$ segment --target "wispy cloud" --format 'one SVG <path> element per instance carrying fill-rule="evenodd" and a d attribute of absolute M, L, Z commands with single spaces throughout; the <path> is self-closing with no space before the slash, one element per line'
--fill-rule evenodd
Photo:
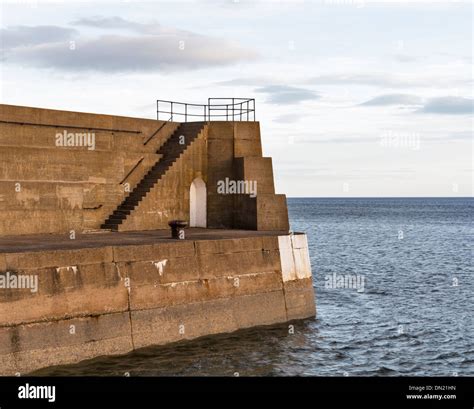
<path fill-rule="evenodd" d="M 385 94 L 371 99 L 359 105 L 366 106 L 378 106 L 401 105 L 407 105 L 411 106 L 422 105 L 423 99 L 417 96 L 408 94 Z"/>
<path fill-rule="evenodd" d="M 416 112 L 426 113 L 443 114 L 451 114 L 455 115 L 472 114 L 473 112 L 473 105 L 474 99 L 452 96 L 442 97 L 429 99 L 425 105 L 420 109 Z"/>
<path fill-rule="evenodd" d="M 237 78 L 229 80 L 221 81 L 216 82 L 215 85 L 226 86 L 262 86 L 267 84 L 271 82 L 268 78 L 262 77 L 249 77 L 245 78 Z"/>
<path fill-rule="evenodd" d="M 49 25 L 39 26 L 27 26 L 21 25 L 0 29 L 0 48 L 6 50 L 18 47 L 31 46 L 48 43 L 64 42 L 73 38 L 79 34 L 77 30 L 70 28 Z"/>
<path fill-rule="evenodd" d="M 367 143 L 378 143 L 380 138 L 373 136 L 374 137 L 366 136 L 336 136 L 332 137 L 316 136 L 300 136 L 296 135 L 296 136 L 292 138 L 292 143 L 299 144 L 344 144 Z"/>
<path fill-rule="evenodd" d="M 410 63 L 418 61 L 421 58 L 419 57 L 413 56 L 411 55 L 403 54 L 399 53 L 401 54 L 397 54 L 393 57 L 399 62 L 404 63 Z"/>
<path fill-rule="evenodd" d="M 291 114 L 285 114 L 275 117 L 273 121 L 277 123 L 283 123 L 281 124 L 291 123 L 295 123 L 299 121 L 300 119 L 304 117 L 304 115 L 300 114 L 293 113 Z"/>
<path fill-rule="evenodd" d="M 135 33 L 112 33 L 93 38 L 77 38 L 75 49 L 70 49 L 69 44 L 64 42 L 78 33 L 75 29 L 56 27 L 45 28 L 40 26 L 10 30 L 5 33 L 9 51 L 6 61 L 26 63 L 33 66 L 55 68 L 67 71 L 88 71 L 111 72 L 194 69 L 203 67 L 228 65 L 240 62 L 255 60 L 259 55 L 254 51 L 241 46 L 235 42 L 172 28 L 165 28 L 155 22 L 146 24 L 125 20 L 119 17 L 78 19 L 74 24 L 94 26 L 111 30 L 130 29 Z"/>
<path fill-rule="evenodd" d="M 169 27 L 165 27 L 161 25 L 156 21 L 152 21 L 145 23 L 138 22 L 126 19 L 116 16 L 109 17 L 99 16 L 94 16 L 87 18 L 82 18 L 71 22 L 72 25 L 90 27 L 106 30 L 125 30 L 145 34 L 151 34 L 155 35 L 162 34 L 180 34 L 189 33 L 187 31 Z"/>
<path fill-rule="evenodd" d="M 321 85 L 356 85 L 380 87 L 391 88 L 422 87 L 428 87 L 432 88 L 434 84 L 439 86 L 468 84 L 473 79 L 456 77 L 448 78 L 433 78 L 425 75 L 421 76 L 409 74 L 395 74 L 380 72 L 369 73 L 332 74 L 316 76 L 304 81 L 306 84 Z"/>
<path fill-rule="evenodd" d="M 267 94 L 267 102 L 273 104 L 296 104 L 302 102 L 302 101 L 313 100 L 320 98 L 318 94 L 313 91 L 308 89 L 295 87 L 291 86 L 281 85 L 269 85 L 255 89 L 255 92 L 263 93 Z"/>

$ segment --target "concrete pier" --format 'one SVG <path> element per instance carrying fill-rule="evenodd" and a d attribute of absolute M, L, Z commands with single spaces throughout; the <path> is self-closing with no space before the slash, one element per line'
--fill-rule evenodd
<path fill-rule="evenodd" d="M 314 295 L 305 234 L 292 235 L 269 232 L 195 229 L 189 232 L 186 240 L 170 240 L 168 231 L 90 234 L 71 241 L 61 236 L 50 236 L 41 241 L 34 236 L 0 239 L 0 276 L 6 272 L 20 276 L 38 276 L 38 292 L 32 292 L 30 288 L 16 289 L 0 288 L 0 375 L 24 374 L 42 367 L 76 362 L 101 355 L 126 353 L 137 348 L 237 330 L 241 328 L 285 322 L 315 315 Z"/>
<path fill-rule="evenodd" d="M 255 326 L 279 323 L 315 316 L 316 312 L 307 242 L 305 234 L 290 234 L 285 195 L 275 193 L 271 158 L 262 157 L 259 122 L 216 121 L 181 123 L 5 105 L 0 106 L 0 375 L 25 374 L 43 367 L 72 363 L 102 355 L 122 354 L 145 346 L 168 343 Z M 189 224 L 182 239 L 171 239 L 168 224 L 171 220 L 182 220 Z"/>

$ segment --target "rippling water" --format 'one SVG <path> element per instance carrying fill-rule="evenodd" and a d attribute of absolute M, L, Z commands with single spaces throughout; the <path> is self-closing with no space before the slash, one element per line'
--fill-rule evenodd
<path fill-rule="evenodd" d="M 471 219 L 474 205 L 472 199 L 288 199 L 292 230 L 307 232 L 317 300 L 318 318 L 295 322 L 295 334 L 289 334 L 288 324 L 258 328 L 162 347 L 150 347 L 123 356 L 98 358 L 73 365 L 45 369 L 35 373 L 43 375 L 124 375 L 127 371 L 132 375 L 228 375 L 319 375 L 330 376 L 353 375 L 418 375 L 437 376 L 474 375 L 474 310 L 473 306 L 474 280 L 472 260 L 472 230 Z M 358 275 L 364 279 L 364 291 L 347 288 L 327 288 L 326 276 L 339 275 Z"/>

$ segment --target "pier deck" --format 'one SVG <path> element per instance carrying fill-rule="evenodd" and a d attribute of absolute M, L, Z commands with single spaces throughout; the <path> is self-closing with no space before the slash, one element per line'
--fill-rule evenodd
<path fill-rule="evenodd" d="M 0 237 L 0 253 L 10 253 L 44 251 L 53 250 L 63 250 L 112 246 L 119 246 L 149 244 L 160 242 L 176 242 L 177 240 L 171 238 L 170 229 L 164 229 L 162 230 L 139 231 L 133 232 L 96 232 L 84 234 L 77 234 L 75 239 L 70 239 L 68 235 L 62 234 L 44 234 L 9 236 L 4 236 Z M 289 234 L 288 232 L 280 231 L 265 231 L 222 229 L 189 228 L 185 230 L 186 240 L 214 240 L 223 239 L 246 238 L 264 236 L 276 236 Z"/>

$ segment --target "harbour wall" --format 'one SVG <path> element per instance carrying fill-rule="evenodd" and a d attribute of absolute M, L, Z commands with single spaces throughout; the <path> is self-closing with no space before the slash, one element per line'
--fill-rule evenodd
<path fill-rule="evenodd" d="M 22 375 L 44 367 L 73 363 L 103 355 L 123 354 L 146 346 L 164 344 L 261 325 L 267 325 L 315 316 L 316 312 L 306 236 L 302 234 L 275 235 L 209 240 L 178 240 L 136 245 L 119 245 L 65 250 L 0 253 L 0 276 L 37 277 L 37 291 L 33 292 L 31 288 L 0 288 L 0 375 Z"/>
<path fill-rule="evenodd" d="M 159 150 L 178 128 L 180 123 L 137 118 L 75 112 L 0 104 L 0 235 L 59 234 L 80 233 L 98 229 L 162 157 Z M 286 195 L 275 193 L 272 158 L 263 157 L 259 122 L 210 121 L 206 123 L 202 130 L 151 189 L 119 227 L 120 231 L 168 229 L 168 221 L 175 219 L 190 220 L 190 186 L 195 179 L 202 180 L 206 186 L 207 205 L 206 226 L 211 228 L 289 231 Z M 218 183 L 227 179 L 257 182 L 258 192 L 256 197 L 246 194 L 219 194 Z M 71 144 L 57 136 L 90 134 L 94 136 L 94 145 Z"/>

